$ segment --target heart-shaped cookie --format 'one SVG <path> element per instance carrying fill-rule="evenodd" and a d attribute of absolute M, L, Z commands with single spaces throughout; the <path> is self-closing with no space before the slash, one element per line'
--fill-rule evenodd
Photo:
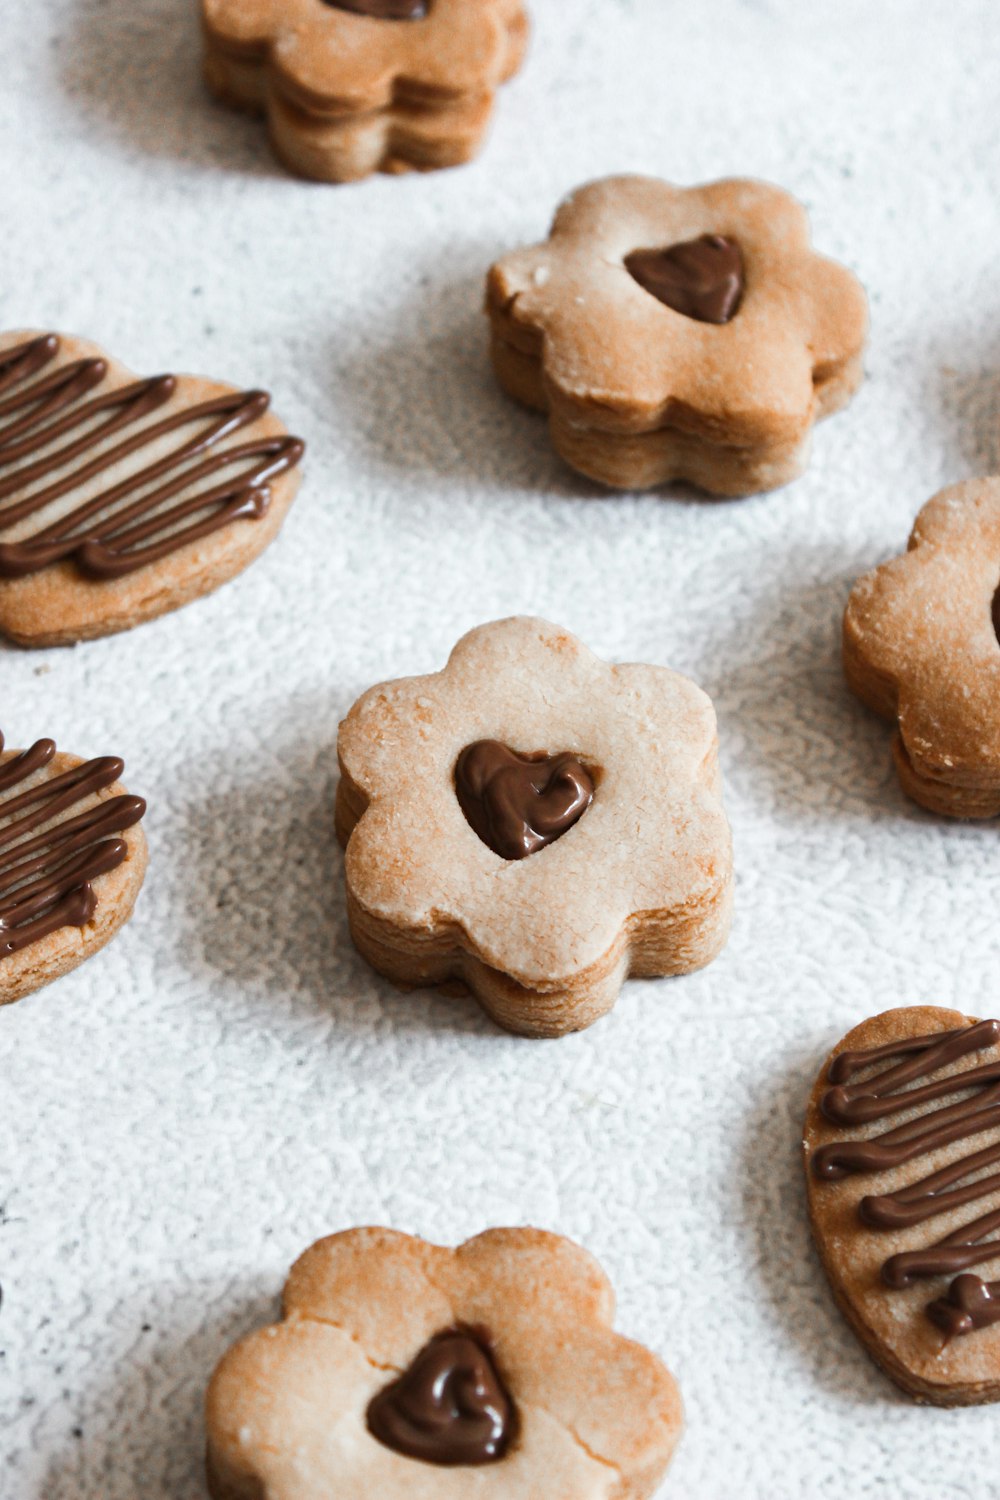
<path fill-rule="evenodd" d="M 1000 1020 L 974 1021 L 958 1012 L 928 1006 L 891 1010 L 864 1022 L 840 1042 L 824 1065 L 809 1101 L 803 1139 L 812 1230 L 838 1304 L 867 1349 L 897 1384 L 919 1400 L 948 1407 L 1000 1400 L 1000 1283 L 988 1279 L 1000 1273 Z"/>
<path fill-rule="evenodd" d="M 664 249 L 641 249 L 628 254 L 624 263 L 631 276 L 645 291 L 673 310 L 697 321 L 720 325 L 727 324 L 738 311 L 745 285 L 743 258 L 738 243 L 719 234 L 705 234 L 696 239 L 675 244 Z"/>
<path fill-rule="evenodd" d="M 505 860 L 526 858 L 561 837 L 580 819 L 593 800 L 595 780 L 573 752 L 520 754 L 496 740 L 481 740 L 467 746 L 460 755 L 455 770 L 456 793 L 465 817 L 482 841 Z"/>

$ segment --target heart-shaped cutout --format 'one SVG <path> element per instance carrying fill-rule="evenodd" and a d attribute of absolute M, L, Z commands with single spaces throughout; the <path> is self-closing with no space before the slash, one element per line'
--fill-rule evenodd
<path fill-rule="evenodd" d="M 1000 1400 L 1000 1283 L 985 1281 L 977 1272 L 1000 1274 L 1000 1020 L 974 1022 L 957 1012 L 927 1006 L 888 1011 L 858 1026 L 835 1048 L 817 1080 L 807 1110 L 804 1139 L 810 1217 L 816 1243 L 839 1306 L 872 1356 L 903 1389 L 921 1400 L 948 1407 Z"/>
<path fill-rule="evenodd" d="M 367 1407 L 367 1427 L 380 1443 L 406 1456 L 441 1466 L 479 1466 L 503 1459 L 516 1428 L 516 1409 L 496 1369 L 489 1338 L 482 1330 L 454 1328 L 436 1335 L 422 1348 L 402 1375 L 379 1392 Z"/>
<path fill-rule="evenodd" d="M 347 12 L 377 19 L 392 20 L 411 20 L 422 19 L 428 15 L 430 0 L 323 0 L 326 5 Z"/>
<path fill-rule="evenodd" d="M 645 291 L 673 310 L 694 320 L 719 325 L 728 323 L 738 311 L 745 288 L 745 274 L 742 253 L 736 242 L 722 235 L 706 234 L 696 239 L 675 244 L 667 248 L 636 250 L 627 256 L 624 263 L 631 276 Z"/>
<path fill-rule="evenodd" d="M 459 756 L 455 770 L 456 794 L 466 819 L 482 841 L 505 860 L 523 859 L 558 839 L 578 821 L 593 801 L 594 779 L 573 752 L 519 754 L 497 740 L 481 740 L 467 746 Z"/>

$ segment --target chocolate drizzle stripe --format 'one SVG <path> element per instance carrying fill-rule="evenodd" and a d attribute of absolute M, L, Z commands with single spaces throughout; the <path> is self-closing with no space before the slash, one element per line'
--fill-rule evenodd
<path fill-rule="evenodd" d="M 226 439 L 264 416 L 271 398 L 263 391 L 233 392 L 177 411 L 129 432 L 173 398 L 178 384 L 173 375 L 141 380 L 101 395 L 98 389 L 107 377 L 107 362 L 97 358 L 80 360 L 34 379 L 58 355 L 59 338 L 49 334 L 0 354 L 0 535 L 44 512 L 150 446 L 178 434 L 179 441 L 169 451 L 19 540 L 0 544 L 0 578 L 22 577 L 70 557 L 84 574 L 103 579 L 124 576 L 240 519 L 260 519 L 270 503 L 269 481 L 299 464 L 305 445 L 291 436 L 270 436 L 220 448 Z M 181 523 L 203 512 L 205 517 L 186 526 Z"/>
<path fill-rule="evenodd" d="M 118 867 L 128 855 L 127 843 L 119 835 L 142 819 L 146 807 L 143 799 L 123 794 L 105 800 L 74 814 L 79 804 L 115 783 L 123 773 L 122 761 L 111 757 L 91 760 L 60 775 L 16 791 L 50 763 L 57 749 L 51 740 L 43 740 L 0 767 L 0 959 L 29 947 L 63 926 L 84 926 L 93 916 L 97 905 L 92 881 Z"/>
<path fill-rule="evenodd" d="M 987 1020 L 959 1029 L 904 1040 L 865 1051 L 842 1051 L 827 1071 L 830 1086 L 819 1101 L 822 1114 L 835 1125 L 856 1125 L 916 1111 L 914 1117 L 871 1138 L 826 1143 L 812 1154 L 812 1173 L 823 1180 L 836 1180 L 848 1174 L 886 1171 L 961 1140 L 1000 1129 L 1000 1060 L 971 1067 L 927 1083 L 919 1082 L 971 1055 L 1000 1045 L 1000 1021 Z M 895 1230 L 914 1226 L 1000 1191 L 1000 1173 L 987 1170 L 1000 1162 L 1000 1139 L 969 1154 L 890 1194 L 864 1196 L 859 1205 L 859 1218 L 873 1229 Z M 908 1287 L 915 1279 L 966 1272 L 969 1268 L 1000 1257 L 1000 1208 L 981 1215 L 928 1247 L 892 1255 L 882 1266 L 882 1279 L 892 1288 Z M 928 1305 L 928 1316 L 951 1336 L 1000 1321 L 1000 1312 L 991 1297 L 1000 1287 L 960 1274 L 946 1296 Z M 884 1060 L 903 1059 L 857 1083 L 850 1083 L 855 1074 Z M 923 1113 L 923 1105 L 958 1095 L 965 1097 Z"/>

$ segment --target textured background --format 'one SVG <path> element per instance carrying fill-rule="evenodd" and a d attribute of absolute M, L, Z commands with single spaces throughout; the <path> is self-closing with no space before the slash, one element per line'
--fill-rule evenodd
<path fill-rule="evenodd" d="M 979 1499 L 996 1493 L 997 1413 L 914 1410 L 869 1363 L 836 1315 L 807 1239 L 796 1147 L 804 1096 L 824 1052 L 851 1023 L 882 1007 L 924 999 L 995 1015 L 999 869 L 995 829 L 941 825 L 904 802 L 889 768 L 887 731 L 847 697 L 837 665 L 838 616 L 856 574 L 901 548 L 918 506 L 941 484 L 1000 468 L 1000 124 L 995 0 L 702 0 L 533 0 L 538 32 L 528 68 L 504 97 L 488 153 L 466 171 L 338 189 L 294 183 L 271 163 L 260 127 L 203 98 L 190 0 L 8 0 L 0 17 L 0 323 L 87 333 L 144 373 L 174 367 L 272 387 L 279 413 L 311 442 L 307 480 L 280 542 L 250 573 L 211 599 L 127 636 L 59 653 L 0 652 L 0 720 L 12 746 L 51 733 L 69 750 L 126 755 L 129 786 L 150 798 L 151 873 L 134 922 L 109 950 L 52 989 L 0 1014 L 0 1488 L 3 1500 L 187 1500 L 202 1496 L 200 1398 L 209 1369 L 233 1337 L 269 1316 L 287 1264 L 318 1234 L 377 1221 L 451 1242 L 490 1224 L 529 1221 L 580 1237 L 602 1258 L 620 1290 L 620 1325 L 661 1352 L 681 1379 L 690 1425 L 664 1495 L 771 1500 L 892 1494 L 894 1500 Z M 371 681 L 438 666 L 461 631 L 517 610 L 547 614 L 611 658 L 665 662 L 693 674 L 715 698 L 738 865 L 738 917 L 727 953 L 702 976 L 628 986 L 614 1014 L 585 1035 L 550 1045 L 499 1036 L 470 1003 L 394 993 L 356 958 L 346 933 L 331 820 L 337 719 Z M 873 298 L 870 381 L 853 407 L 820 430 L 811 474 L 786 492 L 731 504 L 594 495 L 551 456 L 542 422 L 507 405 L 490 382 L 479 303 L 482 272 L 500 250 L 540 236 L 561 193 L 588 177 L 628 168 L 690 182 L 738 172 L 772 177 L 809 203 L 819 246 L 857 268 Z"/>

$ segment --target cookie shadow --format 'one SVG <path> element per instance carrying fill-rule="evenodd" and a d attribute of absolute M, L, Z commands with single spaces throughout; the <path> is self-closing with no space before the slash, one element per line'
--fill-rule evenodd
<path fill-rule="evenodd" d="M 128 158 L 167 158 L 209 171 L 222 168 L 258 177 L 286 177 L 270 151 L 263 121 L 230 109 L 212 99 L 201 78 L 201 46 L 196 5 L 190 0 L 77 0 L 66 12 L 62 28 L 55 40 L 52 67 L 58 85 L 79 116 L 85 130 L 97 132 Z"/>
<path fill-rule="evenodd" d="M 798 823 L 837 814 L 857 819 L 888 818 L 924 827 L 935 820 L 903 795 L 891 762 L 892 726 L 861 704 L 846 686 L 841 659 L 842 618 L 852 586 L 866 567 L 823 549 L 792 549 L 781 559 L 780 572 L 728 628 L 716 636 L 694 673 L 715 703 L 719 719 L 724 780 L 738 790 L 755 817 Z"/>
<path fill-rule="evenodd" d="M 899 1406 L 911 1404 L 869 1358 L 836 1307 L 812 1239 L 807 1210 L 801 1151 L 802 1119 L 815 1074 L 816 1059 L 803 1054 L 768 1081 L 767 1088 L 748 1114 L 736 1164 L 743 1200 L 743 1220 L 750 1243 L 745 1260 L 759 1304 L 766 1309 L 769 1323 L 795 1351 L 799 1374 L 846 1407 L 870 1407 L 873 1402 Z"/>
<path fill-rule="evenodd" d="M 408 484 L 424 485 L 430 476 L 437 488 L 470 493 L 485 488 L 543 500 L 655 503 L 664 499 L 700 507 L 740 503 L 707 497 L 688 485 L 663 486 L 648 492 L 616 491 L 589 480 L 568 466 L 552 448 L 546 416 L 515 403 L 499 386 L 491 365 L 489 323 L 483 309 L 486 273 L 504 247 L 495 242 L 451 244 L 447 258 L 417 267 L 387 266 L 386 273 L 401 282 L 399 305 L 370 337 L 345 352 L 341 336 L 329 358 L 337 403 L 368 467 Z"/>
<path fill-rule="evenodd" d="M 943 427 L 950 467 L 954 468 L 953 480 L 1000 474 L 1000 348 L 985 352 L 982 364 L 974 369 L 962 368 L 944 361 L 937 365 L 927 381 L 928 402 L 937 413 Z M 953 358 L 953 348 L 948 351 Z"/>
<path fill-rule="evenodd" d="M 261 743 L 261 764 L 240 764 L 217 757 L 211 779 L 206 779 L 204 759 L 180 771 L 180 786 L 199 785 L 199 796 L 174 815 L 168 837 L 177 847 L 161 859 L 178 873 L 169 894 L 171 930 L 183 934 L 178 953 L 201 990 L 230 1007 L 267 1001 L 269 1023 L 280 1019 L 290 1033 L 309 1023 L 364 1035 L 382 1027 L 397 1035 L 441 1030 L 487 1034 L 495 1030 L 471 998 L 430 991 L 400 992 L 367 965 L 351 941 L 344 897 L 344 858 L 333 828 L 337 776 L 336 725 L 353 700 L 338 702 L 331 695 L 315 703 L 290 706 L 288 719 L 304 726 Z"/>
<path fill-rule="evenodd" d="M 159 1287 L 126 1297 L 114 1310 L 101 1338 L 115 1353 L 104 1362 L 115 1367 L 114 1379 L 65 1391 L 65 1438 L 47 1467 L 38 1500 L 198 1500 L 205 1500 L 203 1400 L 213 1367 L 233 1342 L 253 1329 L 274 1321 L 280 1312 L 274 1286 L 257 1285 L 242 1292 L 232 1306 L 232 1281 L 187 1281 Z"/>

